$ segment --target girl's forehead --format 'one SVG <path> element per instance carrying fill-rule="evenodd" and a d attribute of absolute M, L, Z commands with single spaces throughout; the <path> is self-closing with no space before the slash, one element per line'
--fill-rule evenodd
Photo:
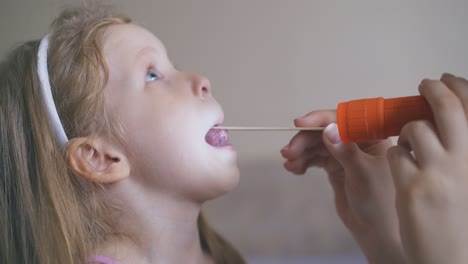
<path fill-rule="evenodd" d="M 131 23 L 127 24 L 112 25 L 108 28 L 104 36 L 103 46 L 103 50 L 106 57 L 112 56 L 135 57 L 143 50 L 147 49 L 151 49 L 158 53 L 166 53 L 166 50 L 162 42 L 152 33 L 143 27 Z"/>

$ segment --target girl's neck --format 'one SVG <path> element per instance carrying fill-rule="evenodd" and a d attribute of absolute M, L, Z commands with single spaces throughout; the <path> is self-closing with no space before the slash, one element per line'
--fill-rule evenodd
<path fill-rule="evenodd" d="M 118 205 L 121 212 L 116 222 L 119 232 L 130 237 L 127 241 L 119 240 L 111 241 L 96 253 L 111 257 L 124 263 L 204 263 L 211 263 L 210 257 L 205 254 L 201 247 L 197 222 L 201 208 L 201 204 L 193 203 L 156 192 L 147 193 L 133 189 L 131 184 L 121 184 L 117 183 L 110 188 L 109 193 L 113 197 L 118 197 Z"/>

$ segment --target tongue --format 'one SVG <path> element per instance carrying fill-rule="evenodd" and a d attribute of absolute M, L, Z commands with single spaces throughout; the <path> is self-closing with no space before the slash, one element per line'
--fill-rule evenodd
<path fill-rule="evenodd" d="M 222 147 L 227 145 L 228 143 L 228 134 L 227 130 L 219 129 L 213 129 L 209 130 L 205 137 L 206 142 L 211 145 L 217 147 Z"/>

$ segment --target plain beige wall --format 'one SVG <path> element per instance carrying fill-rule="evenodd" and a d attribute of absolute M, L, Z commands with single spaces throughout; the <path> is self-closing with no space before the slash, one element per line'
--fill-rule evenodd
<path fill-rule="evenodd" d="M 145 25 L 162 39 L 179 68 L 204 73 L 212 82 L 214 93 L 223 106 L 226 114 L 226 124 L 239 125 L 289 125 L 294 117 L 318 108 L 334 108 L 339 101 L 363 97 L 412 95 L 417 92 L 416 88 L 422 77 L 436 78 L 445 71 L 466 75 L 468 62 L 468 36 L 466 28 L 468 24 L 468 2 L 464 0 L 375 1 L 371 0 L 340 1 L 336 0 L 293 0 L 289 1 L 269 0 L 195 0 L 142 0 L 128 1 L 112 1 L 136 21 Z M 1 0 L 0 11 L 1 54 L 20 41 L 43 36 L 47 31 L 48 24 L 63 4 L 77 2 L 70 0 Z M 291 135 L 284 133 L 236 133 L 232 134 L 233 141 L 239 148 L 241 159 L 262 158 L 276 158 L 279 149 Z"/>
<path fill-rule="evenodd" d="M 179 68 L 202 73 L 212 81 L 213 92 L 225 110 L 225 125 L 291 125 L 293 118 L 314 109 L 335 107 L 338 102 L 364 97 L 413 95 L 417 93 L 417 86 L 423 77 L 437 78 L 445 71 L 468 76 L 468 0 L 377 1 L 373 0 L 340 1 L 336 0 L 233 0 L 140 0 L 128 1 L 112 1 L 123 11 L 148 28 L 161 38 Z M 291 176 L 282 169 L 279 151 L 294 133 L 231 132 L 231 142 L 237 146 L 242 177 L 239 189 L 207 206 L 213 223 L 245 253 L 252 255 L 353 254 L 357 249 L 337 219 L 334 212 L 331 192 L 321 171 L 312 170 L 307 177 L 299 178 Z M 77 1 L 41 0 L 0 0 L 0 52 L 2 56 L 13 46 L 22 41 L 41 37 L 46 34 L 48 25 L 63 5 Z"/>

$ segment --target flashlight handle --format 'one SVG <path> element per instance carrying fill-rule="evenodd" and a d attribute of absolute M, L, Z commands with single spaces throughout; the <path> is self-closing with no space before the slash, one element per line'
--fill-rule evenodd
<path fill-rule="evenodd" d="M 360 142 L 377 140 L 399 135 L 402 127 L 408 122 L 416 120 L 433 120 L 432 110 L 423 96 L 410 96 L 408 97 L 402 97 L 385 99 L 381 97 L 377 98 L 362 99 L 339 103 L 337 109 L 337 121 L 339 133 L 343 142 Z"/>

